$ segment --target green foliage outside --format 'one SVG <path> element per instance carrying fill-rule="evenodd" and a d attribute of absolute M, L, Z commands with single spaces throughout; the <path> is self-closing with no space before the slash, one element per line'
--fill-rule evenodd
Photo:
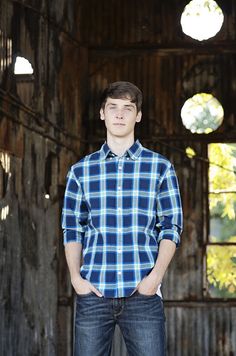
<path fill-rule="evenodd" d="M 214 227 L 214 222 L 218 222 L 218 226 L 214 228 L 217 233 L 215 237 L 210 230 L 210 242 L 217 243 L 228 242 L 229 246 L 221 245 L 209 245 L 207 249 L 207 277 L 209 285 L 209 291 L 211 296 L 216 297 L 231 298 L 236 296 L 236 245 L 231 245 L 231 243 L 236 243 L 236 220 L 235 222 L 236 211 L 236 144 L 209 144 L 209 161 L 211 162 L 209 172 L 209 204 L 211 221 Z"/>
<path fill-rule="evenodd" d="M 208 281 L 211 285 L 215 287 L 212 291 L 212 296 L 227 297 L 236 297 L 236 246 L 218 246 L 208 246 L 207 253 L 207 273 Z M 236 242 L 236 236 L 229 241 Z"/>
<path fill-rule="evenodd" d="M 210 193 L 214 191 L 214 194 L 210 194 L 209 204 L 210 212 L 213 212 L 213 209 L 217 207 L 221 207 L 221 211 L 218 211 L 218 214 L 222 217 L 227 216 L 231 220 L 235 219 L 236 188 L 236 145 L 224 144 L 210 144 L 209 147 L 209 161 L 214 163 L 210 165 L 209 172 L 209 189 Z M 218 194 L 223 190 L 224 194 Z"/>

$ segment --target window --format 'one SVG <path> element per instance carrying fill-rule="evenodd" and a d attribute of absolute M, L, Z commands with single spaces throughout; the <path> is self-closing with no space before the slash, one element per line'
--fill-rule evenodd
<path fill-rule="evenodd" d="M 9 38 L 0 30 L 0 80 L 2 80 L 2 76 L 4 72 L 12 62 L 12 40 Z"/>
<path fill-rule="evenodd" d="M 192 0 L 185 8 L 182 14 L 181 19 L 181 24 L 183 32 L 194 39 L 201 41 L 206 40 L 214 36 L 219 32 L 221 28 L 223 23 L 224 17 L 222 10 L 214 0 Z"/>
<path fill-rule="evenodd" d="M 236 225 L 235 221 L 236 213 L 236 144 L 210 144 L 208 147 L 208 155 L 210 163 L 209 170 L 209 231 L 208 242 L 206 252 L 207 291 L 208 296 L 215 298 L 236 298 Z"/>
<path fill-rule="evenodd" d="M 31 103 L 34 91 L 34 71 L 32 66 L 29 60 L 24 57 L 17 56 L 15 60 L 14 69 L 15 78 L 16 82 L 16 88 L 18 96 L 25 105 L 31 106 Z"/>
<path fill-rule="evenodd" d="M 33 74 L 33 69 L 31 64 L 26 58 L 18 56 L 16 59 L 14 69 L 14 74 L 19 75 L 29 75 Z"/>
<path fill-rule="evenodd" d="M 201 134 L 203 133 L 207 134 L 215 130 L 220 126 L 223 121 L 224 113 L 223 108 L 218 100 L 210 94 L 204 93 L 197 93 L 193 97 L 186 100 L 181 110 L 181 114 L 183 125 L 193 133 Z"/>

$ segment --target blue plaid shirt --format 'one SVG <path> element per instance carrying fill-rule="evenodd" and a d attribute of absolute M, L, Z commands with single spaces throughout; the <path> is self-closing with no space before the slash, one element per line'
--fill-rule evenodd
<path fill-rule="evenodd" d="M 176 175 L 172 165 L 165 157 L 142 146 L 138 140 L 120 157 L 112 153 L 105 141 L 100 150 L 86 156 L 72 166 L 68 174 L 62 216 L 62 224 L 64 235 L 64 244 L 71 242 L 83 243 L 83 263 L 80 270 L 81 276 L 89 281 L 106 297 L 122 297 L 131 295 L 137 285 L 152 269 L 157 259 L 159 242 L 163 239 L 173 240 L 178 247 L 182 228 L 182 212 L 180 195 Z"/>

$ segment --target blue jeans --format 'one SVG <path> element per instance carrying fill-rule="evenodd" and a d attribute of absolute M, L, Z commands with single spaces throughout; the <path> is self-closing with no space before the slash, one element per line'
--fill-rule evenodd
<path fill-rule="evenodd" d="M 166 343 L 165 338 L 165 318 L 162 299 L 156 294 L 152 296 L 142 295 L 137 291 L 129 297 L 117 298 L 112 298 L 98 297 L 92 292 L 85 295 L 77 295 L 76 308 L 75 331 L 75 351 L 74 356 L 109 356 L 110 354 L 115 325 L 118 324 L 123 335 L 129 356 L 165 356 Z"/>

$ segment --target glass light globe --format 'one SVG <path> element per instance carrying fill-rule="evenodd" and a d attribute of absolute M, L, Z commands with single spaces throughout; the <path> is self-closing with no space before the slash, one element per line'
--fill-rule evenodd
<path fill-rule="evenodd" d="M 211 132 L 216 130 L 223 122 L 224 114 L 223 108 L 218 100 L 210 94 L 204 93 L 199 93 L 188 99 L 184 104 L 181 110 L 181 116 L 183 125 L 193 133 L 203 134 L 202 133 L 207 134 Z"/>
<path fill-rule="evenodd" d="M 222 10 L 214 0 L 192 0 L 189 4 L 185 6 L 184 10 L 181 17 L 181 24 L 183 32 L 194 39 L 201 41 L 206 40 L 214 36 L 218 33 L 222 26 L 224 20 L 224 16 Z"/>

